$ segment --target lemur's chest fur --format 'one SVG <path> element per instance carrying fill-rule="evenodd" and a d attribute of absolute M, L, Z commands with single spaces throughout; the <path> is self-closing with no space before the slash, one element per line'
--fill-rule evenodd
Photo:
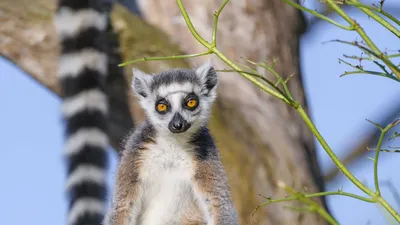
<path fill-rule="evenodd" d="M 142 198 L 142 209 L 139 215 L 141 221 L 140 225 L 166 225 L 181 224 L 183 219 L 197 221 L 204 217 L 203 221 L 207 221 L 204 202 L 191 181 L 195 172 L 193 157 L 193 147 L 188 144 L 184 145 L 175 143 L 166 139 L 158 139 L 155 144 L 147 144 L 147 149 L 142 153 L 143 161 L 139 178 L 141 182 Z M 207 224 L 199 222 L 195 224 Z"/>

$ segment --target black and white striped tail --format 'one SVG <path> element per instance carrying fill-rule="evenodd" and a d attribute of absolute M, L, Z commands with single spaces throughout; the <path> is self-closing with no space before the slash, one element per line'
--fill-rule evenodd
<path fill-rule="evenodd" d="M 106 204 L 106 178 L 108 138 L 107 129 L 108 102 L 105 90 L 105 84 L 108 66 L 108 58 L 106 52 L 105 31 L 108 23 L 107 14 L 101 0 L 59 0 L 58 6 L 54 20 L 62 48 L 60 56 L 58 75 L 63 94 L 62 113 L 66 123 L 66 134 L 65 153 L 67 160 L 67 179 L 66 186 L 69 197 L 68 225 L 101 225 L 104 216 Z"/>

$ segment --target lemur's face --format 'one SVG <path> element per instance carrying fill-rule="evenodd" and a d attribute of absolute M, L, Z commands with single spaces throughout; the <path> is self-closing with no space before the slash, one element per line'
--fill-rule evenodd
<path fill-rule="evenodd" d="M 139 96 L 141 105 L 145 111 L 149 119 L 157 130 L 161 132 L 166 132 L 175 134 L 180 133 L 192 133 L 202 126 L 208 120 L 213 102 L 216 96 L 216 88 L 218 81 L 216 71 L 207 63 L 196 69 L 174 69 L 154 75 L 149 75 L 138 70 L 134 70 L 134 75 L 133 88 L 136 94 Z"/>

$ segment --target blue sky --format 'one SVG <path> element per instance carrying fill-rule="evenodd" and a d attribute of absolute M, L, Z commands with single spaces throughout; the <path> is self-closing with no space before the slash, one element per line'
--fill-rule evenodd
<path fill-rule="evenodd" d="M 65 223 L 64 167 L 61 154 L 63 139 L 63 126 L 60 117 L 60 99 L 42 87 L 7 60 L 0 58 L 0 102 L 2 106 L 0 121 L 0 136 L 3 150 L 0 162 L 0 176 L 2 184 L 0 188 L 0 212 L 2 212 L 2 223 L 10 225 L 31 224 L 52 225 Z M 340 74 L 349 69 L 337 60 L 344 53 L 351 55 L 360 53 L 357 49 L 337 43 L 322 44 L 323 42 L 338 38 L 346 40 L 355 40 L 357 36 L 352 32 L 346 32 L 325 23 L 320 23 L 301 40 L 301 65 L 305 83 L 305 87 L 313 119 L 323 135 L 339 157 L 344 155 L 364 136 L 364 130 L 373 126 L 364 119 L 376 120 L 397 104 L 400 94 L 400 84 L 385 78 L 361 75 L 338 78 Z M 328 202 L 331 210 L 342 225 L 364 224 L 389 224 L 377 206 L 344 197 L 329 197 Z M 400 50 L 400 44 L 394 35 L 383 30 L 374 22 L 364 16 L 352 12 L 356 19 L 366 28 L 366 32 L 375 40 L 379 47 Z M 400 178 L 398 174 L 400 154 L 383 153 L 380 159 L 379 175 L 382 180 L 391 180 L 396 187 L 400 187 Z M 373 184 L 372 175 L 372 162 L 366 157 L 358 163 L 350 167 L 357 177 L 369 185 Z M 342 186 L 345 191 L 362 194 L 343 177 L 327 184 L 328 190 L 335 190 Z M 325 171 L 334 166 L 326 154 L 319 146 L 318 150 L 321 168 Z M 395 204 L 389 191 L 382 186 L 383 195 L 400 211 L 400 206 Z M 115 154 L 110 160 L 110 182 L 116 165 Z"/>

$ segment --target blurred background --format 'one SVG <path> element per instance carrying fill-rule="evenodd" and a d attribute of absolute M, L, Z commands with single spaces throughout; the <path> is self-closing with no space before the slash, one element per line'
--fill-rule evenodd
<path fill-rule="evenodd" d="M 16 225 L 29 223 L 45 225 L 64 224 L 66 205 L 64 189 L 65 171 L 63 160 L 60 153 L 63 146 L 63 123 L 60 116 L 60 98 L 37 82 L 17 66 L 3 56 L 0 60 L 0 98 L 1 104 L 0 131 L 2 154 L 0 158 L 0 210 L 3 224 Z M 325 22 L 316 19 L 309 14 L 305 14 L 309 27 L 300 40 L 300 63 L 305 92 L 312 118 L 317 127 L 339 157 L 350 162 L 348 167 L 358 178 L 373 187 L 373 162 L 367 158 L 372 156 L 373 152 L 368 153 L 364 148 L 352 157 L 348 157 L 367 141 L 373 141 L 368 146 L 375 147 L 377 129 L 365 119 L 389 123 L 400 116 L 400 87 L 398 82 L 385 78 L 367 75 L 359 75 L 339 77 L 343 72 L 350 69 L 345 65 L 337 63 L 342 54 L 359 55 L 359 50 L 354 47 L 327 41 L 339 38 L 350 41 L 359 39 L 355 33 L 342 30 Z M 391 224 L 382 210 L 378 206 L 349 198 L 336 196 L 327 198 L 328 206 L 334 217 L 343 225 L 366 224 L 382 225 Z M 390 188 L 397 190 L 400 186 L 399 165 L 400 153 L 382 153 L 379 162 L 379 173 L 384 197 L 399 211 L 400 207 L 398 197 Z M 400 42 L 395 36 L 382 28 L 377 23 L 355 9 L 345 9 L 349 14 L 357 20 L 380 48 L 396 51 L 400 50 Z M 326 179 L 326 190 L 337 190 L 342 186 L 344 191 L 363 194 L 341 174 L 335 175 L 335 165 L 316 141 L 319 164 Z M 396 17 L 400 19 L 400 4 L 395 0 L 387 0 L 385 8 Z M 116 153 L 113 151 L 110 161 L 109 180 L 111 184 L 117 161 Z M 314 1 L 304 1 L 303 5 L 323 11 L 322 4 Z M 124 2 L 134 12 L 138 12 L 134 5 L 129 1 Z M 400 142 L 395 140 L 390 142 L 390 146 L 400 146 Z M 345 23 L 335 15 L 328 14 L 332 19 Z M 375 1 L 362 1 L 366 3 L 378 3 Z M 385 141 L 384 146 L 389 146 Z"/>

